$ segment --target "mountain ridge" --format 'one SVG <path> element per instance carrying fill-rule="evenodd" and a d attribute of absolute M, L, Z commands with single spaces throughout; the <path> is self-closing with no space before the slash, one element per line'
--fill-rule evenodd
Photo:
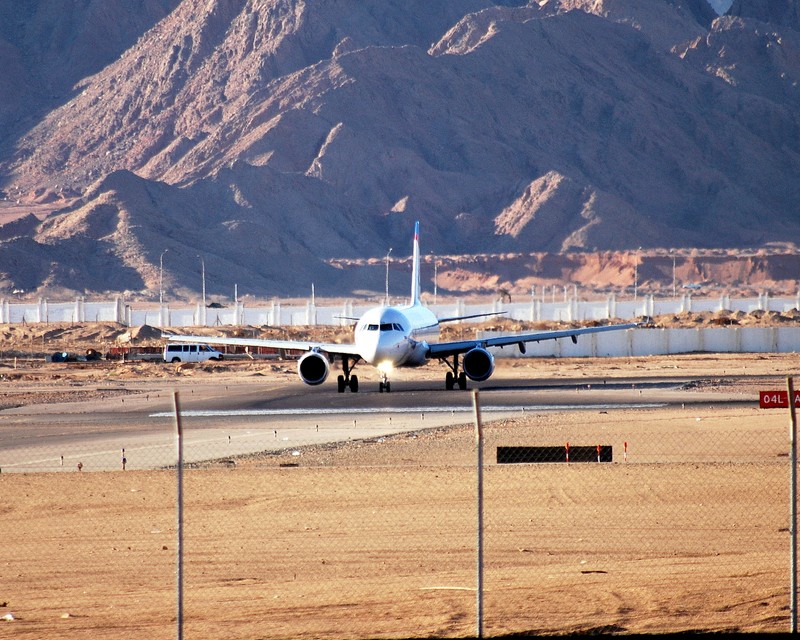
<path fill-rule="evenodd" d="M 425 247 L 438 254 L 627 250 L 638 247 L 751 247 L 800 237 L 799 132 L 800 29 L 794 0 L 779 0 L 767 14 L 756 0 L 735 0 L 725 17 L 718 17 L 706 0 L 661 0 L 644 5 L 630 0 L 519 2 L 416 3 L 412 12 L 404 2 L 307 4 L 298 0 L 247 1 L 211 0 L 198 12 L 193 2 L 142 1 L 137 40 L 101 70 L 76 82 L 73 96 L 19 136 L 0 141 L 0 174 L 7 201 L 0 211 L 9 222 L 37 205 L 41 222 L 0 229 L 0 287 L 39 291 L 55 286 L 78 291 L 134 290 L 152 294 L 162 252 L 169 250 L 165 281 L 176 290 L 195 291 L 198 256 L 217 274 L 234 273 L 253 288 L 285 294 L 307 289 L 310 281 L 348 288 L 347 278 L 329 260 L 377 255 L 405 242 L 414 219 L 423 219 Z M 0 84 L 20 75 L 19 65 L 0 74 Z M 5 256 L 20 256 L 36 265 L 27 270 Z M 93 263 L 77 257 L 90 251 L 101 254 Z M 83 0 L 84 10 L 100 12 L 95 1 Z M 0 104 L 0 119 L 14 108 Z M 0 1 L 0 14 L 13 10 Z"/>

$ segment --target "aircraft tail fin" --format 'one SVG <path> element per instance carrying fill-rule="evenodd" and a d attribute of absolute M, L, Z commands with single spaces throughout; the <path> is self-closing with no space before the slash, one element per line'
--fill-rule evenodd
<path fill-rule="evenodd" d="M 411 297 L 410 304 L 413 306 L 420 304 L 420 296 L 421 290 L 420 279 L 420 260 L 419 237 L 419 221 L 416 221 L 415 226 L 413 244 L 412 282 L 411 285 Z"/>

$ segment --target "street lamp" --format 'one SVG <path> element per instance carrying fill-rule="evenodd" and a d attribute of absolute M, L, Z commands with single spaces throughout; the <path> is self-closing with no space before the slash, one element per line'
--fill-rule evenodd
<path fill-rule="evenodd" d="M 676 262 L 675 249 L 670 249 L 670 253 L 672 257 L 672 293 L 674 299 L 676 296 Z"/>
<path fill-rule="evenodd" d="M 204 259 L 201 258 L 202 283 L 202 301 L 204 309 L 206 306 L 206 289 L 205 270 Z"/>
<path fill-rule="evenodd" d="M 436 304 L 437 300 L 438 284 L 437 279 L 438 281 L 438 262 L 435 255 L 434 258 L 434 305 Z"/>
<path fill-rule="evenodd" d="M 169 250 L 167 249 L 161 252 L 160 257 L 159 295 L 160 306 L 163 306 L 163 258 L 164 254 Z"/>
<path fill-rule="evenodd" d="M 198 254 L 197 256 L 201 261 L 202 287 L 202 321 L 205 326 L 206 306 L 206 290 L 205 271 L 204 258 Z"/>
<path fill-rule="evenodd" d="M 389 302 L 389 257 L 393 249 L 390 247 L 387 253 L 385 258 L 386 264 L 385 287 L 385 305 L 388 306 Z"/>

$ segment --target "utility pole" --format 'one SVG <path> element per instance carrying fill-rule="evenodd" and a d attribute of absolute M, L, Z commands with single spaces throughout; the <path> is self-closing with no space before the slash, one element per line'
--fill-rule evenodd
<path fill-rule="evenodd" d="M 438 262 L 435 255 L 434 258 L 434 305 L 436 305 L 437 300 L 438 282 L 437 284 L 438 276 Z"/>
<path fill-rule="evenodd" d="M 385 305 L 388 306 L 389 304 L 389 257 L 393 249 L 390 247 L 387 253 L 385 258 L 386 264 L 385 287 Z"/>
<path fill-rule="evenodd" d="M 202 283 L 202 300 L 203 308 L 206 309 L 206 285 L 205 272 L 204 259 L 201 258 Z"/>
<path fill-rule="evenodd" d="M 161 252 L 160 258 L 159 287 L 159 299 L 160 307 L 164 306 L 163 305 L 163 258 L 164 254 L 169 250 L 165 248 L 165 250 Z"/>
<path fill-rule="evenodd" d="M 672 256 L 672 291 L 673 299 L 676 298 L 676 262 L 675 249 L 670 249 L 670 253 Z"/>
<path fill-rule="evenodd" d="M 202 306 L 201 317 L 200 319 L 203 326 L 205 326 L 206 318 L 206 288 L 205 271 L 204 258 L 198 254 L 197 257 L 200 258 L 201 262 L 202 288 Z"/>

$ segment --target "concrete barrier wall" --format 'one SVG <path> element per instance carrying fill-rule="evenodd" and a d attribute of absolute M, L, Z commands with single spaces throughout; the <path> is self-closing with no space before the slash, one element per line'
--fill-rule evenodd
<path fill-rule="evenodd" d="M 800 352 L 800 327 L 730 327 L 704 328 L 643 328 L 578 336 L 577 345 L 568 339 L 529 344 L 525 354 L 521 354 L 516 345 L 503 348 L 491 348 L 497 357 L 629 357 L 702 352 L 715 353 L 734 353 L 739 352 L 762 353 L 791 353 Z M 498 334 L 494 332 L 479 332 L 478 338 L 487 338 Z"/>
<path fill-rule="evenodd" d="M 310 300 L 303 305 L 289 305 L 274 301 L 262 307 L 245 307 L 242 303 L 220 308 L 153 306 L 137 307 L 118 298 L 112 301 L 86 302 L 82 299 L 69 302 L 12 303 L 0 299 L 0 323 L 118 322 L 128 326 L 147 325 L 157 327 L 228 326 L 351 325 L 371 306 L 348 301 L 339 306 L 317 306 Z M 727 327 L 641 329 L 593 334 L 579 337 L 576 345 L 570 339 L 528 344 L 526 357 L 546 357 L 639 356 L 701 352 L 723 353 L 728 352 L 787 353 L 800 351 L 800 327 Z M 695 300 L 688 296 L 667 300 L 656 300 L 650 296 L 628 301 L 617 301 L 613 296 L 601 301 L 580 301 L 575 299 L 556 302 L 533 300 L 527 303 L 466 304 L 461 301 L 446 305 L 432 305 L 431 309 L 440 317 L 506 312 L 509 317 L 522 321 L 627 320 L 644 316 L 696 311 L 717 311 L 721 309 L 746 312 L 765 310 L 784 312 L 800 308 L 800 300 L 796 298 L 770 298 L 762 295 L 757 298 L 735 299 L 728 298 Z M 495 350 L 499 356 L 522 357 L 517 345 Z"/>
<path fill-rule="evenodd" d="M 86 302 L 82 297 L 70 302 L 53 302 L 43 299 L 35 303 L 17 303 L 0 299 L 0 325 L 30 322 L 117 322 L 131 326 L 147 325 L 161 327 L 209 326 L 222 325 L 281 326 L 296 324 L 303 325 L 348 325 L 374 305 L 345 302 L 338 306 L 316 306 L 313 300 L 292 305 L 274 301 L 250 307 L 240 303 L 218 308 L 204 308 L 200 305 L 158 305 L 139 303 L 127 303 L 121 298 L 105 301 Z M 559 300 L 533 299 L 511 303 L 498 301 L 470 305 L 460 300 L 454 303 L 429 305 L 430 309 L 439 317 L 502 313 L 510 319 L 528 322 L 568 322 L 625 320 L 686 312 L 715 312 L 723 310 L 750 312 L 757 310 L 785 312 L 800 308 L 800 295 L 792 298 L 773 298 L 763 295 L 753 298 L 732 299 L 724 295 L 718 298 L 695 298 L 687 294 L 678 298 L 656 299 L 652 296 L 640 296 L 634 300 L 619 300 L 613 295 L 604 299 L 588 301 L 574 298 Z"/>
<path fill-rule="evenodd" d="M 72 302 L 51 302 L 43 299 L 36 303 L 13 303 L 6 300 L 0 301 L 0 324 L 11 324 L 33 322 L 117 322 L 131 326 L 149 325 L 159 327 L 209 326 L 222 325 L 282 326 L 294 324 L 307 325 L 349 325 L 371 305 L 347 303 L 337 307 L 316 306 L 310 301 L 301 305 L 285 305 L 275 301 L 262 306 L 246 307 L 240 303 L 219 309 L 209 308 L 203 310 L 200 304 L 185 306 L 127 304 L 122 300 L 88 302 L 78 299 Z M 507 318 L 522 321 L 558 321 L 562 322 L 620 320 L 688 311 L 718 311 L 724 309 L 749 312 L 758 309 L 784 312 L 793 309 L 800 309 L 800 300 L 794 298 L 768 299 L 764 297 L 739 300 L 720 299 L 694 300 L 688 295 L 678 299 L 661 300 L 645 297 L 635 301 L 618 301 L 612 296 L 604 300 L 586 301 L 574 299 L 556 302 L 533 301 L 513 303 L 467 304 L 429 305 L 439 317 L 479 314 L 504 313 Z"/>

